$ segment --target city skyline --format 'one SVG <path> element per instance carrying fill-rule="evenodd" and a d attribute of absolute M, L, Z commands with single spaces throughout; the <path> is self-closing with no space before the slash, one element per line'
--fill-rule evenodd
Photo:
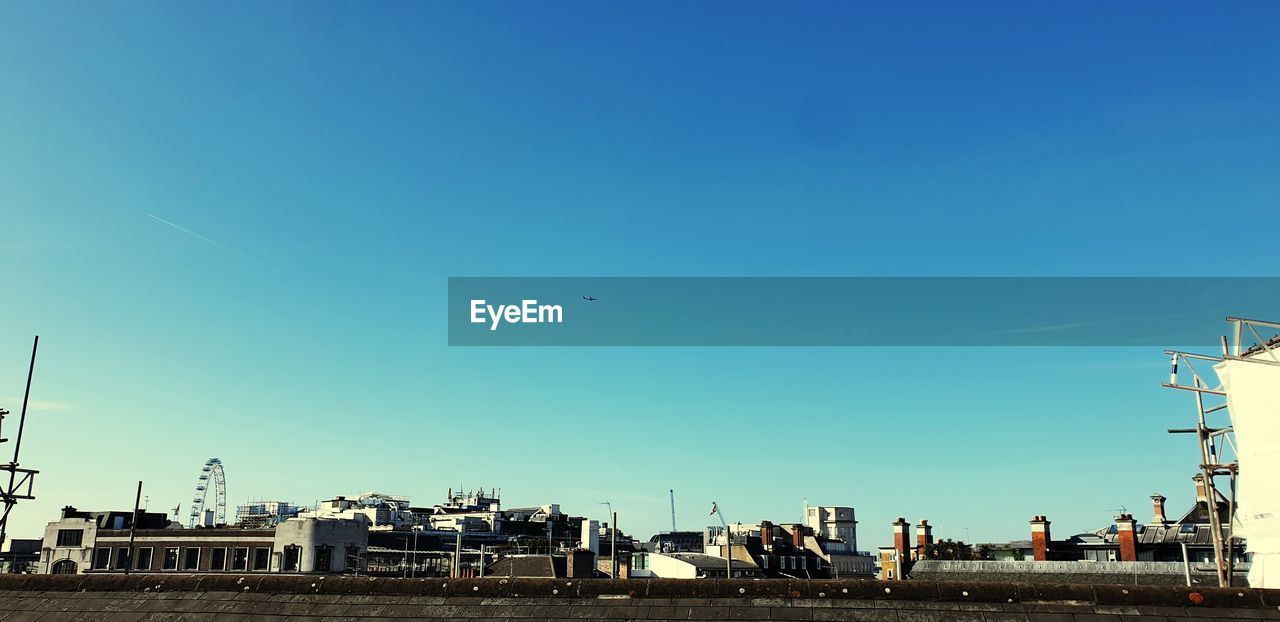
<path fill-rule="evenodd" d="M 1271 276 L 1276 248 L 1253 238 L 1276 227 L 1280 79 L 1271 67 L 1280 47 L 1272 32 L 1280 7 L 1258 2 L 1227 10 L 1188 2 L 1060 7 L 1001 2 L 965 7 L 935 2 L 883 7 L 817 3 L 794 9 L 760 3 L 504 6 L 390 3 L 376 13 L 341 5 L 143 4 L 8 4 L 0 7 L 0 68 L 9 86 L 0 101 L 0 271 L 8 298 L 0 310 L 0 406 L 17 412 L 32 334 L 42 336 L 21 463 L 39 470 L 35 500 L 17 505 L 8 535 L 34 538 L 62 507 L 129 509 L 140 478 L 153 510 L 186 501 L 206 457 L 226 461 L 231 504 L 262 497 L 300 502 L 373 489 L 430 500 L 459 483 L 501 487 L 513 504 L 553 502 L 587 517 L 611 501 L 624 531 L 645 537 L 669 527 L 668 489 L 675 488 L 680 525 L 700 529 L 714 500 L 732 521 L 798 519 L 802 503 L 855 506 L 865 549 L 888 542 L 894 518 L 929 519 L 939 537 L 989 542 L 1025 537 L 1031 516 L 1048 515 L 1059 534 L 1106 526 L 1121 505 L 1144 515 L 1152 492 L 1179 509 L 1194 502 L 1195 443 L 1164 431 L 1191 423 L 1187 396 L 1159 388 L 1169 369 L 1161 348 L 450 348 L 446 341 L 447 278 L 473 276 Z"/>

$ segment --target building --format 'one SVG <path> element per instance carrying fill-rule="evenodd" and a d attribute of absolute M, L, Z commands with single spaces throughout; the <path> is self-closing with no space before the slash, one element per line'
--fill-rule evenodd
<path fill-rule="evenodd" d="M 1182 562 L 1184 544 L 1190 563 L 1214 562 L 1213 540 L 1209 513 L 1211 508 L 1201 476 L 1197 474 L 1193 479 L 1197 490 L 1197 502 L 1177 520 L 1170 520 L 1165 511 L 1165 497 L 1157 493 L 1151 496 L 1153 510 L 1151 520 L 1143 525 L 1128 513 L 1119 514 L 1111 525 L 1088 532 L 1073 535 L 1063 540 L 1052 540 L 1051 523 L 1045 516 L 1036 516 L 1031 519 L 1032 559 L 1044 561 L 1123 561 Z M 1227 500 L 1219 498 L 1213 505 L 1221 521 L 1225 538 L 1230 539 Z M 1233 559 L 1236 564 L 1247 562 L 1243 540 L 1236 539 Z"/>
<path fill-rule="evenodd" d="M 817 536 L 831 540 L 838 540 L 843 542 L 856 551 L 857 543 L 855 512 L 853 507 L 829 506 L 806 506 L 806 524 Z"/>
<path fill-rule="evenodd" d="M 877 579 L 882 580 L 896 580 L 904 578 L 902 568 L 908 560 L 904 559 L 896 548 L 891 546 L 878 547 L 877 565 L 878 565 Z"/>
<path fill-rule="evenodd" d="M 924 520 L 917 531 L 917 546 L 935 552 L 924 556 L 908 554 L 909 526 L 901 517 L 893 524 L 894 546 L 881 548 L 881 578 L 910 578 L 943 581 L 968 581 L 997 580 L 1046 583 L 1114 583 L 1155 585 L 1216 584 L 1217 576 L 1210 512 L 1217 512 L 1226 538 L 1230 541 L 1227 500 L 1220 497 L 1211 503 L 1200 476 L 1193 477 L 1197 490 L 1197 502 L 1176 520 L 1167 516 L 1164 495 L 1152 494 L 1152 518 L 1144 524 L 1125 511 L 1115 517 L 1112 525 L 1054 540 L 1051 522 L 1044 514 L 1030 518 L 1030 539 L 978 546 L 968 555 L 937 556 L 938 545 L 926 546 L 933 536 Z M 1232 545 L 1232 585 L 1242 585 L 1249 564 L 1243 541 L 1237 538 Z"/>
<path fill-rule="evenodd" d="M 673 531 L 656 534 L 647 542 L 640 544 L 640 550 L 663 553 L 684 552 L 703 552 L 705 548 L 704 531 Z"/>
<path fill-rule="evenodd" d="M 678 579 L 725 578 L 729 570 L 724 557 L 689 552 L 669 553 L 646 552 L 642 551 L 634 554 L 631 560 L 630 577 L 635 578 L 665 578 Z M 734 578 L 760 578 L 764 576 L 761 568 L 751 561 L 734 558 L 730 563 Z"/>
<path fill-rule="evenodd" d="M 554 554 L 520 554 L 506 555 L 490 565 L 485 576 L 516 578 L 593 578 L 597 576 L 594 559 L 595 555 L 591 551 L 583 549 L 576 549 Z"/>
<path fill-rule="evenodd" d="M 166 514 L 140 513 L 136 529 L 130 512 L 81 512 L 70 506 L 64 508 L 60 519 L 47 525 L 40 551 L 38 573 L 46 574 L 122 573 L 126 571 L 142 573 L 272 572 L 325 574 L 330 573 L 357 572 L 365 556 L 368 528 L 367 520 L 305 519 L 287 519 L 274 528 L 250 529 L 230 527 L 186 528 L 168 519 Z"/>
<path fill-rule="evenodd" d="M 0 574 L 30 574 L 35 573 L 38 565 L 42 540 L 38 539 L 9 539 L 5 543 L 6 547 L 0 554 Z"/>

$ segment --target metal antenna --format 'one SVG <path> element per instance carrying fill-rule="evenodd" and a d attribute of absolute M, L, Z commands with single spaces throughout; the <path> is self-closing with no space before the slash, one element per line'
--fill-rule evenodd
<path fill-rule="evenodd" d="M 5 541 L 7 530 L 7 521 L 14 506 L 18 500 L 33 500 L 33 480 L 38 471 L 30 469 L 20 468 L 19 457 L 29 400 L 31 385 L 39 339 L 38 334 L 34 340 L 17 433 L 14 442 L 13 458 L 10 463 L 0 465 L 0 472 L 9 472 L 7 487 L 0 489 L 0 500 L 4 505 L 0 520 L 0 548 Z M 0 423 L 9 411 L 0 409 Z M 0 435 L 0 443 L 8 441 Z"/>

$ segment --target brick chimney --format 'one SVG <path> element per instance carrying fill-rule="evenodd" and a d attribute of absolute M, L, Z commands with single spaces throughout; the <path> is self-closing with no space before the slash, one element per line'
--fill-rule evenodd
<path fill-rule="evenodd" d="M 772 550 L 774 542 L 773 526 L 770 521 L 762 521 L 760 526 L 761 528 L 761 542 L 763 547 L 767 550 Z"/>
<path fill-rule="evenodd" d="M 797 549 L 802 549 L 805 547 L 804 542 L 804 538 L 803 525 L 797 524 L 792 526 L 792 545 Z"/>
<path fill-rule="evenodd" d="M 1031 528 L 1031 536 L 1033 552 L 1033 559 L 1036 561 L 1044 561 L 1048 560 L 1049 545 L 1051 541 L 1050 530 L 1050 521 L 1043 515 L 1034 515 L 1030 522 Z"/>
<path fill-rule="evenodd" d="M 899 517 L 893 524 L 894 540 L 894 547 L 904 564 L 909 558 L 909 551 L 907 531 L 909 524 L 903 517 Z"/>
<path fill-rule="evenodd" d="M 1168 521 L 1165 512 L 1165 504 L 1166 498 L 1158 493 L 1151 495 L 1153 506 L 1153 515 L 1152 524 L 1161 525 L 1165 525 Z"/>
<path fill-rule="evenodd" d="M 926 549 L 927 545 L 933 544 L 932 526 L 928 524 L 927 519 L 921 519 L 917 527 L 916 534 L 916 555 L 917 559 L 926 559 Z"/>
<path fill-rule="evenodd" d="M 1116 518 L 1117 534 L 1117 539 L 1119 543 L 1121 561 L 1129 562 L 1137 561 L 1136 523 L 1131 514 L 1124 513 Z"/>

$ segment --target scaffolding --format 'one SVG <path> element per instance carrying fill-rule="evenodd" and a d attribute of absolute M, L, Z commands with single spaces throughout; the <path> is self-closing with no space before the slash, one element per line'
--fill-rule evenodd
<path fill-rule="evenodd" d="M 241 528 L 260 529 L 271 528 L 288 519 L 295 517 L 302 511 L 310 509 L 287 502 L 281 501 L 264 501 L 252 501 L 237 507 L 236 512 L 236 526 Z"/>
<path fill-rule="evenodd" d="M 1280 366 L 1280 339 L 1275 336 L 1264 338 L 1261 333 L 1280 329 L 1280 323 L 1234 317 L 1225 319 L 1231 326 L 1231 336 L 1221 336 L 1221 354 L 1217 356 L 1171 350 L 1166 350 L 1172 365 L 1169 381 L 1161 385 L 1167 388 L 1188 391 L 1193 394 L 1196 411 L 1196 427 L 1169 429 L 1170 434 L 1192 434 L 1196 436 L 1199 456 L 1199 480 L 1203 482 L 1206 510 L 1209 519 L 1219 586 L 1231 587 L 1234 565 L 1234 533 L 1225 534 L 1218 503 L 1225 503 L 1227 528 L 1234 526 L 1237 505 L 1236 490 L 1239 468 L 1234 431 L 1227 409 L 1227 394 L 1215 371 L 1212 376 L 1213 382 L 1195 366 L 1197 361 L 1212 366 L 1227 360 Z M 1225 479 L 1227 494 L 1219 492 L 1218 478 Z"/>

